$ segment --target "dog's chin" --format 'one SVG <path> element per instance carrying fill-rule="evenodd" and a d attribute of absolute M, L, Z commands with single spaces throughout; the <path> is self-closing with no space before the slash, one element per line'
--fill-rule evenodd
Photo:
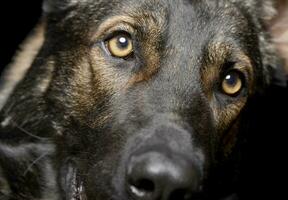
<path fill-rule="evenodd" d="M 83 182 L 81 177 L 79 173 L 78 172 L 76 165 L 75 166 L 72 162 L 68 162 L 64 168 L 62 169 L 62 173 L 61 184 L 65 195 L 65 199 L 70 200 L 87 200 L 87 199 Z"/>
<path fill-rule="evenodd" d="M 78 174 L 76 172 L 76 175 L 75 180 L 70 183 L 71 190 L 69 191 L 71 191 L 69 195 L 71 197 L 70 200 L 87 200 L 87 199 L 84 186 L 82 180 Z"/>

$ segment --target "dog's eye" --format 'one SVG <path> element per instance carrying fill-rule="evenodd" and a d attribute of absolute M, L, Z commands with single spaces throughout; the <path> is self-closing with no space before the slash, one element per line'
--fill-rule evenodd
<path fill-rule="evenodd" d="M 106 44 L 108 49 L 112 56 L 120 58 L 124 58 L 127 57 L 133 53 L 133 46 L 131 37 L 129 34 L 121 33 L 119 34 L 118 34 L 106 41 Z"/>
<path fill-rule="evenodd" d="M 238 71 L 234 70 L 230 70 L 225 76 L 223 81 L 222 82 L 222 90 L 226 95 L 233 96 L 237 95 L 242 89 L 243 87 L 243 81 L 242 74 Z"/>

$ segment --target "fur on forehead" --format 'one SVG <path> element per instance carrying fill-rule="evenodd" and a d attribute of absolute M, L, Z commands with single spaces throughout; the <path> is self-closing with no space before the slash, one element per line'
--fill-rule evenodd
<path fill-rule="evenodd" d="M 248 9 L 248 11 L 258 17 L 260 16 L 261 18 L 265 20 L 269 20 L 273 18 L 276 14 L 276 10 L 274 9 L 274 5 L 276 1 L 277 0 L 264 0 L 266 1 L 260 0 L 219 0 L 218 3 L 224 3 L 228 1 L 229 2 L 236 3 Z M 78 4 L 85 4 L 89 3 L 89 1 L 92 3 L 98 3 L 104 0 L 44 0 L 43 3 L 43 11 L 47 13 L 54 12 L 67 9 L 68 8 L 72 6 L 74 6 Z"/>
<path fill-rule="evenodd" d="M 44 12 L 46 13 L 57 12 L 57 11 L 64 10 L 72 6 L 74 6 L 79 3 L 86 3 L 91 0 L 45 0 L 43 1 L 43 5 L 42 7 Z"/>

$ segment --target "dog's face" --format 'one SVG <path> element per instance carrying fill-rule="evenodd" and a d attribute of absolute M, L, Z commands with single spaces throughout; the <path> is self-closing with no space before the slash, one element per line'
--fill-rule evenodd
<path fill-rule="evenodd" d="M 220 188 L 230 172 L 226 170 L 238 138 L 245 109 L 251 97 L 270 82 L 268 60 L 272 66 L 276 62 L 271 49 L 264 45 L 269 42 L 265 32 L 264 18 L 268 16 L 267 5 L 260 1 L 194 1 L 190 0 L 172 1 L 161 0 L 97 1 L 51 1 L 44 2 L 46 30 L 44 43 L 31 68 L 12 96 L 10 102 L 5 107 L 10 118 L 16 121 L 25 118 L 25 125 L 30 132 L 37 133 L 49 132 L 57 145 L 57 156 L 58 181 L 67 198 L 103 199 L 133 199 L 137 200 L 172 199 L 193 199 L 202 198 L 201 193 L 207 191 L 215 199 L 215 190 L 221 194 Z M 40 120 L 45 126 L 35 126 Z M 36 113 L 38 117 L 30 117 Z"/>

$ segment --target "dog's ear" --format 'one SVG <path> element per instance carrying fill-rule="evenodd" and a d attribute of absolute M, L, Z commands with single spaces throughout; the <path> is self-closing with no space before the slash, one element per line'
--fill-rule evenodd
<path fill-rule="evenodd" d="M 259 35 L 260 49 L 262 56 L 266 80 L 265 83 L 281 86 L 286 86 L 287 82 L 288 66 L 288 0 L 230 0 L 231 2 L 236 3 L 247 10 L 253 17 L 256 24 L 256 28 L 259 29 L 258 34 Z"/>
<path fill-rule="evenodd" d="M 272 80 L 274 84 L 278 85 L 282 85 L 287 83 L 288 67 L 288 0 L 276 0 L 275 3 L 275 7 L 277 11 L 277 13 L 273 18 L 269 20 L 268 24 L 270 32 L 272 36 L 272 41 L 275 46 L 277 51 L 276 54 L 279 54 L 282 59 L 282 61 L 276 70 L 274 68 L 274 79 Z M 283 66 L 283 68 L 280 67 Z"/>
<path fill-rule="evenodd" d="M 80 0 L 44 0 L 43 3 L 42 7 L 45 14 L 46 13 L 57 12 L 63 10 L 64 10 L 70 7 L 75 5 L 80 2 L 82 1 Z"/>
<path fill-rule="evenodd" d="M 264 26 L 265 31 L 259 33 L 259 37 L 261 52 L 262 50 L 263 63 L 265 70 L 269 72 L 267 78 L 268 84 L 270 84 L 283 87 L 287 87 L 288 64 L 288 0 L 267 0 L 263 1 L 261 0 L 255 1 L 245 0 L 246 5 L 251 3 L 250 12 L 254 14 L 254 17 L 259 19 L 259 25 L 260 31 Z"/>

